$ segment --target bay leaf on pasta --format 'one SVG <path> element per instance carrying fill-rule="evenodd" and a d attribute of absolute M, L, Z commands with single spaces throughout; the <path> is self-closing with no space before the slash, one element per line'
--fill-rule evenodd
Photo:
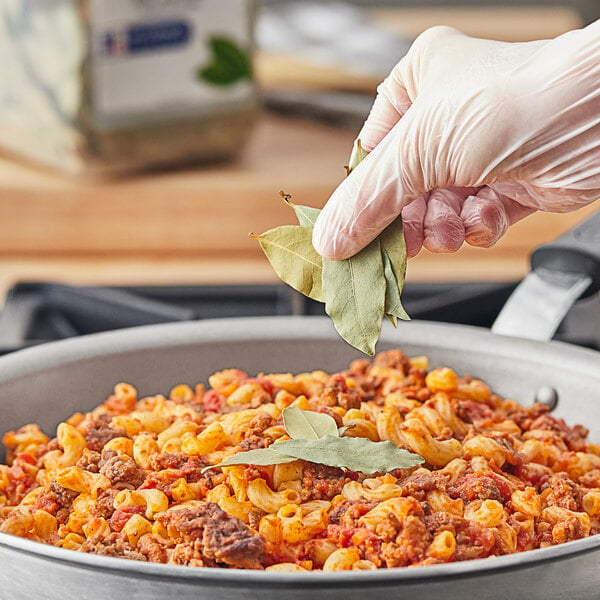
<path fill-rule="evenodd" d="M 219 467 L 237 465 L 259 465 L 264 466 L 269 465 L 289 463 L 298 459 L 279 451 L 271 447 L 239 452 L 214 465 L 210 465 L 202 469 L 203 472 L 210 469 Z"/>
<path fill-rule="evenodd" d="M 322 259 L 312 245 L 312 228 L 300 226 L 287 225 L 274 228 L 260 235 L 250 234 L 253 238 L 257 239 L 278 276 L 286 283 L 303 294 L 317 301 L 324 302 L 325 298 L 322 285 Z"/>
<path fill-rule="evenodd" d="M 312 411 L 307 411 L 292 406 L 283 410 L 282 414 L 284 426 L 286 431 L 291 438 L 298 439 L 318 439 L 327 435 L 339 436 L 338 428 L 335 420 L 329 414 Z"/>
<path fill-rule="evenodd" d="M 395 444 L 389 441 L 379 442 L 374 442 L 366 438 L 354 437 L 341 437 L 327 436 L 317 440 L 295 439 L 286 440 L 273 444 L 271 448 L 276 446 L 278 451 L 296 458 L 333 467 L 342 467 L 367 474 L 383 473 L 398 469 L 412 468 L 424 462 L 423 458 L 406 450 L 398 448 Z"/>

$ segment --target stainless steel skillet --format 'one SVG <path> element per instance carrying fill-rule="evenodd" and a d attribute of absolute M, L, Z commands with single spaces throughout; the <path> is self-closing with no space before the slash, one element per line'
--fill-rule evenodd
<path fill-rule="evenodd" d="M 463 598 L 555 600 L 567 598 L 596 599 L 600 588 L 600 536 L 521 554 L 437 566 L 350 573 L 273 573 L 181 567 L 136 562 L 63 550 L 0 533 L 0 598 L 8 600 L 53 599 L 69 600 L 117 598 L 154 600 L 171 598 L 197 600 L 343 598 L 349 600 L 376 596 L 409 600 L 442 600 Z M 152 326 L 95 335 L 42 346 L 0 358 L 0 432 L 34 421 L 49 431 L 74 411 L 89 409 L 101 402 L 119 380 L 134 383 L 142 394 L 165 392 L 175 383 L 204 381 L 214 371 L 234 366 L 252 373 L 263 371 L 301 371 L 318 368 L 332 371 L 345 368 L 358 353 L 341 341 L 328 320 L 321 318 L 285 317 L 220 320 Z M 378 350 L 399 347 L 410 355 L 427 354 L 433 366 L 449 365 L 461 373 L 483 378 L 499 393 L 529 403 L 540 386 L 549 384 L 559 392 L 559 403 L 554 413 L 572 423 L 581 422 L 591 429 L 591 438 L 600 442 L 600 353 L 553 342 L 546 343 L 494 335 L 484 329 L 411 321 L 394 330 L 385 328 Z"/>

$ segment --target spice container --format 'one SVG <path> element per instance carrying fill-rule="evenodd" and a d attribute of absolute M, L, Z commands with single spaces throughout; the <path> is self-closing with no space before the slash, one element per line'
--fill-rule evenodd
<path fill-rule="evenodd" d="M 155 167 L 225 159 L 234 156 L 249 135 L 258 110 L 257 94 L 252 74 L 251 57 L 256 6 L 255 0 L 2 0 L 0 12 L 0 149 L 73 174 L 103 175 Z"/>

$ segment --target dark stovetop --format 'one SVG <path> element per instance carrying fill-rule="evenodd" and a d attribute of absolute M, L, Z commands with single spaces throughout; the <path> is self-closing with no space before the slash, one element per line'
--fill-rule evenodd
<path fill-rule="evenodd" d="M 100 287 L 74 287 L 52 283 L 28 283 L 16 284 L 7 295 L 4 308 L 0 314 L 0 353 L 6 353 L 39 343 L 102 331 L 155 323 L 223 317 L 288 315 L 324 315 L 323 305 L 308 299 L 284 285 L 170 286 Z M 515 287 L 516 282 L 469 282 L 465 283 L 408 283 L 403 292 L 404 306 L 413 319 L 429 320 L 489 327 Z M 575 304 L 554 338 L 600 350 L 600 297 L 596 296 Z"/>

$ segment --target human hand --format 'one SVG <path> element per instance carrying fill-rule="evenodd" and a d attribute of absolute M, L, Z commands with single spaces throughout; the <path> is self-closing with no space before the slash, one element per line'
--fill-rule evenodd
<path fill-rule="evenodd" d="M 492 247 L 513 223 L 538 210 L 567 213 L 600 197 L 600 20 L 585 28 L 564 34 L 556 39 L 522 43 L 507 43 L 471 38 L 449 27 L 435 27 L 423 33 L 378 89 L 378 95 L 358 138 L 370 153 L 333 193 L 314 226 L 313 243 L 318 252 L 327 258 L 342 259 L 357 253 L 402 212 L 408 256 L 415 256 L 423 246 L 434 252 L 456 252 L 465 241 L 473 246 Z"/>

